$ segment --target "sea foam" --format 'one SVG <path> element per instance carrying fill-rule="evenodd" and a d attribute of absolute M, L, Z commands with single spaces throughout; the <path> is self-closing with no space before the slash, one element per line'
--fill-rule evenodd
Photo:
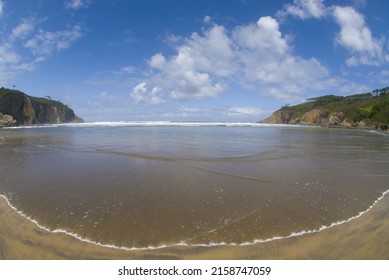
<path fill-rule="evenodd" d="M 40 224 L 36 220 L 14 207 L 5 195 L 0 195 L 7 203 L 12 210 L 16 211 L 20 215 L 35 224 L 40 229 L 53 233 L 61 233 L 70 236 L 83 242 L 106 248 L 130 251 L 141 250 L 154 250 L 175 247 L 209 247 L 232 246 L 248 246 L 260 243 L 265 243 L 283 239 L 287 239 L 308 234 L 316 233 L 344 224 L 348 223 L 361 217 L 373 209 L 389 192 L 389 188 L 387 191 L 383 192 L 381 196 L 376 199 L 366 210 L 360 212 L 356 215 L 344 220 L 334 222 L 327 226 L 325 225 L 315 229 L 305 230 L 298 232 L 293 232 L 285 236 L 276 236 L 265 239 L 257 239 L 240 243 L 215 242 L 194 244 L 183 241 L 171 244 L 162 244 L 153 246 L 139 247 L 135 247 L 117 246 L 113 244 L 105 244 L 83 237 L 78 234 L 62 229 L 56 229 L 52 230 Z"/>
<path fill-rule="evenodd" d="M 264 124 L 260 123 L 240 122 L 185 122 L 163 121 L 119 121 L 115 122 L 97 122 L 75 123 L 48 124 L 40 125 L 31 125 L 25 126 L 7 127 L 3 129 L 24 129 L 45 128 L 68 127 L 132 127 L 205 127 L 209 126 L 214 127 L 220 126 L 231 127 L 305 127 L 302 125 L 276 124 Z"/>

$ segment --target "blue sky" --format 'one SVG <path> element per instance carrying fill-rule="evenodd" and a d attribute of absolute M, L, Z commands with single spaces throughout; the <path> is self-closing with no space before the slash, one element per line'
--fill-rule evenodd
<path fill-rule="evenodd" d="M 286 1 L 264 0 L 168 0 L 161 1 L 141 0 L 0 0 L 0 86 L 15 88 L 35 96 L 50 96 L 71 106 L 78 115 L 89 121 L 167 120 L 186 121 L 258 121 L 285 104 L 297 104 L 311 97 L 327 94 L 345 95 L 365 92 L 389 85 L 389 0 L 356 0 L 340 1 L 318 0 L 292 0 Z"/>

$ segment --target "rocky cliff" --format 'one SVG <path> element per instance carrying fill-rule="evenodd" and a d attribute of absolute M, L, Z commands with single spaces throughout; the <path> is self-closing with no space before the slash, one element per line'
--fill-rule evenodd
<path fill-rule="evenodd" d="M 384 126 L 380 126 L 376 124 L 367 123 L 363 120 L 358 121 L 353 123 L 345 119 L 343 112 L 330 112 L 324 109 L 314 109 L 306 112 L 300 116 L 296 115 L 293 111 L 281 109 L 276 111 L 269 117 L 265 119 L 260 121 L 260 123 L 279 124 L 291 124 L 312 125 L 330 127 L 356 128 L 371 129 L 375 129 L 384 128 Z"/>
<path fill-rule="evenodd" d="M 279 124 L 293 124 L 312 125 L 330 127 L 374 129 L 387 130 L 389 126 L 389 88 L 385 88 L 368 93 L 360 94 L 345 97 L 330 95 L 308 99 L 307 102 L 293 106 L 286 106 L 276 111 L 270 117 L 258 122 L 262 123 Z"/>
<path fill-rule="evenodd" d="M 0 90 L 0 126 L 22 125 L 43 124 L 54 124 L 72 122 L 82 122 L 83 120 L 75 115 L 74 111 L 60 102 L 44 98 L 33 97 L 19 91 L 2 88 Z"/>

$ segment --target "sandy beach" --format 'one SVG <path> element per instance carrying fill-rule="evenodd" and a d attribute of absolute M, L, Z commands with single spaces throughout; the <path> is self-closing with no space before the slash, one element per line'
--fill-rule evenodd
<path fill-rule="evenodd" d="M 80 241 L 75 238 L 62 233 L 51 233 L 41 229 L 36 225 L 13 210 L 4 199 L 0 197 L 0 258 L 9 260 L 26 259 L 159 259 L 363 259 L 389 259 L 389 197 L 387 194 L 375 207 L 361 217 L 347 223 L 315 233 L 259 244 L 244 246 L 190 247 L 172 247 L 155 250 L 139 250 L 129 251 L 106 248 Z"/>
<path fill-rule="evenodd" d="M 140 127 L 121 127 L 63 128 L 49 128 L 4 131 L 0 161 L 0 259 L 389 259 L 389 196 L 387 183 L 389 163 L 387 136 L 371 132 L 298 127 Z M 113 245 L 103 247 L 96 243 Z"/>

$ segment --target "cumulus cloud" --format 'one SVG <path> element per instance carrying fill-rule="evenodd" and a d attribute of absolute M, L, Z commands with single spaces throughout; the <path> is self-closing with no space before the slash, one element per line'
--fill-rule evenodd
<path fill-rule="evenodd" d="M 292 4 L 285 4 L 283 9 L 277 12 L 276 16 L 281 19 L 285 19 L 289 15 L 299 18 L 303 20 L 310 18 L 320 18 L 324 17 L 327 13 L 327 9 L 324 4 L 323 5 L 324 0 L 294 0 Z"/>
<path fill-rule="evenodd" d="M 375 39 L 365 22 L 364 16 L 351 7 L 345 7 L 335 6 L 333 9 L 333 16 L 340 27 L 340 31 L 336 38 L 336 43 L 345 48 L 351 51 L 352 55 L 346 62 L 349 66 L 353 66 L 361 64 L 368 65 L 379 65 L 389 60 L 385 55 L 383 49 L 384 39 Z"/>
<path fill-rule="evenodd" d="M 207 15 L 207 16 L 204 17 L 203 22 L 206 23 L 211 23 L 212 19 L 211 17 Z"/>
<path fill-rule="evenodd" d="M 310 18 L 322 18 L 327 16 L 331 16 L 339 26 L 340 30 L 335 39 L 336 44 L 340 45 L 350 51 L 352 55 L 346 61 L 346 65 L 351 66 L 364 65 L 377 66 L 389 61 L 389 55 L 385 53 L 384 46 L 386 39 L 382 38 L 378 39 L 373 37 L 372 33 L 366 24 L 364 16 L 352 7 L 348 6 L 332 6 L 326 7 L 323 0 L 294 0 L 292 4 L 285 4 L 282 10 L 278 11 L 276 15 L 280 20 L 285 20 L 287 16 L 293 16 L 304 20 Z M 366 6 L 366 0 L 353 0 L 354 6 Z"/>
<path fill-rule="evenodd" d="M 65 6 L 67 9 L 78 10 L 78 9 L 88 7 L 90 3 L 90 0 L 70 0 L 65 2 Z"/>
<path fill-rule="evenodd" d="M 155 105 L 157 105 L 161 104 L 165 102 L 162 98 L 162 97 L 157 94 L 162 90 L 158 87 L 153 87 L 151 91 L 148 90 L 146 82 L 141 82 L 133 88 L 132 92 L 130 93 L 130 97 L 132 98 L 135 103 L 147 103 Z"/>
<path fill-rule="evenodd" d="M 150 58 L 149 63 L 150 67 L 155 71 L 153 82 L 170 91 L 170 97 L 174 99 L 201 99 L 207 97 L 214 97 L 218 95 L 225 89 L 225 85 L 220 82 L 213 83 L 211 75 L 222 77 L 230 75 L 234 69 L 231 65 L 233 56 L 233 52 L 231 48 L 229 39 L 225 33 L 223 27 L 215 26 L 201 35 L 194 33 L 181 44 L 176 47 L 177 54 L 169 58 L 164 57 L 161 53 L 156 54 Z"/>
<path fill-rule="evenodd" d="M 229 83 L 239 83 L 245 87 L 253 89 L 278 98 L 290 98 L 312 87 L 313 82 L 328 76 L 328 70 L 319 61 L 314 58 L 305 59 L 293 54 L 293 50 L 288 41 L 281 33 L 278 22 L 274 17 L 261 17 L 255 24 L 241 25 L 229 31 L 222 26 L 214 24 L 207 29 L 203 29 L 201 33 L 193 33 L 187 38 L 181 38 L 173 41 L 176 54 L 168 57 L 158 53 L 151 57 L 148 62 L 152 71 L 151 82 L 162 89 L 168 91 L 172 99 L 199 99 L 218 96 L 228 88 Z"/>
<path fill-rule="evenodd" d="M 256 24 L 251 24 L 239 27 L 234 31 L 235 41 L 247 50 L 261 50 L 261 52 L 266 52 L 266 55 L 270 54 L 273 56 L 283 55 L 288 49 L 288 45 L 287 41 L 283 38 L 281 33 L 279 30 L 279 25 L 276 19 L 266 16 L 259 19 Z"/>
<path fill-rule="evenodd" d="M 287 98 L 308 88 L 313 81 L 320 79 L 328 75 L 328 71 L 319 61 L 314 58 L 306 59 L 293 54 L 292 50 L 287 41 L 280 32 L 278 23 L 274 18 L 268 17 L 261 17 L 257 23 L 240 27 L 234 31 L 234 35 L 235 41 L 240 47 L 236 54 L 240 62 L 242 74 L 242 82 L 253 86 L 258 85 L 263 85 L 267 94 L 275 96 L 279 98 Z M 275 89 L 270 91 L 269 87 Z"/>

